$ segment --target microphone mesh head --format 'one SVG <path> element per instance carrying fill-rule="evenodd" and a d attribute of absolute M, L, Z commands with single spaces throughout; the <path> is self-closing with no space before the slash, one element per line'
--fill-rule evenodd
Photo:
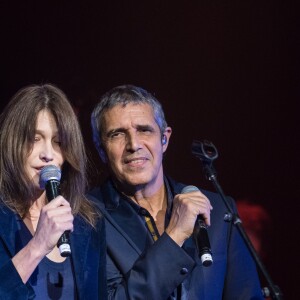
<path fill-rule="evenodd" d="M 46 186 L 47 181 L 51 180 L 55 180 L 60 181 L 61 177 L 61 172 L 56 166 L 52 165 L 48 165 L 44 167 L 43 167 L 40 172 L 39 184 L 41 189 L 45 189 L 45 184 Z"/>
<path fill-rule="evenodd" d="M 189 186 L 186 186 L 182 189 L 181 194 L 189 193 L 190 192 L 199 191 L 199 189 L 195 186 L 191 185 L 187 185 Z"/>

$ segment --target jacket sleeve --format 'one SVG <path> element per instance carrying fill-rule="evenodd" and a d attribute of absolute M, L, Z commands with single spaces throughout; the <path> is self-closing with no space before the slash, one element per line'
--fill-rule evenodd
<path fill-rule="evenodd" d="M 224 288 L 223 299 L 264 299 L 263 297 L 261 288 L 255 263 L 238 229 L 235 225 L 231 225 L 231 231 L 229 237 L 228 251 L 227 264 L 227 269 Z M 233 199 L 231 199 L 232 206 L 236 214 L 237 212 L 236 207 L 234 203 Z"/>
<path fill-rule="evenodd" d="M 105 227 L 105 224 L 104 219 L 101 219 L 101 228 L 99 229 L 99 233 L 98 237 L 100 240 L 100 256 L 98 269 L 99 287 L 99 294 L 98 299 L 107 299 L 107 285 L 106 270 L 105 265 L 106 267 L 106 254 L 105 256 L 106 250 Z"/>
<path fill-rule="evenodd" d="M 194 260 L 165 233 L 141 256 L 140 256 L 129 271 L 125 275 L 121 274 L 120 269 L 115 261 L 115 257 L 109 250 L 107 260 L 107 269 L 108 291 L 109 299 L 115 299 L 119 300 L 128 299 L 132 300 L 143 299 L 149 299 L 164 300 L 168 298 L 176 288 L 192 271 L 195 265 Z"/>
<path fill-rule="evenodd" d="M 10 256 L 7 251 L 4 243 L 2 239 L 0 239 L 0 299 L 10 300 L 14 300 L 33 299 L 34 295 L 34 291 L 29 284 L 24 284 L 13 264 Z"/>

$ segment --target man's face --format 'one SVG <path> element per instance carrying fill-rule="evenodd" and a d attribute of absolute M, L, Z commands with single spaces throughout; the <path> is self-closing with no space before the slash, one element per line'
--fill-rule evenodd
<path fill-rule="evenodd" d="M 147 185 L 151 184 L 158 185 L 163 183 L 163 174 L 162 161 L 163 153 L 167 148 L 169 138 L 171 134 L 171 128 L 166 128 L 165 133 L 168 142 L 162 145 L 162 139 L 160 130 L 158 125 L 155 121 L 152 107 L 147 104 L 133 104 L 129 103 L 125 107 L 118 105 L 107 111 L 104 115 L 102 127 L 102 138 L 104 153 L 102 158 L 107 162 L 113 177 L 126 189 L 134 186 Z"/>

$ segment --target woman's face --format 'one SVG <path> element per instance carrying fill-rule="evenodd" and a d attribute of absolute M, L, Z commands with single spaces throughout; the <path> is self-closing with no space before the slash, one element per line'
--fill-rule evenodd
<path fill-rule="evenodd" d="M 28 155 L 25 163 L 25 167 L 27 174 L 34 184 L 37 189 L 40 189 L 39 184 L 39 177 L 40 171 L 44 166 L 49 165 L 56 165 L 60 170 L 64 161 L 60 145 L 59 134 L 56 122 L 53 116 L 48 110 L 43 110 L 38 113 L 35 131 L 34 142 L 31 150 Z"/>

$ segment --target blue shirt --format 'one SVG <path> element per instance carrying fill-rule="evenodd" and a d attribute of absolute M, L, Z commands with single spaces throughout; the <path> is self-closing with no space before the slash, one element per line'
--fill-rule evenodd
<path fill-rule="evenodd" d="M 45 256 L 41 261 L 29 279 L 29 283 L 30 283 L 36 295 L 36 299 L 66 300 L 76 299 L 76 294 L 73 271 L 72 272 L 71 257 L 66 258 L 63 262 L 58 263 L 52 261 Z M 16 238 L 17 248 L 21 249 L 31 240 L 32 236 L 30 232 L 24 223 L 22 219 L 17 217 L 17 220 L 19 225 L 20 231 L 19 230 L 20 235 Z"/>
<path fill-rule="evenodd" d="M 74 280 L 69 256 L 64 262 L 58 263 L 52 261 L 46 257 L 44 257 L 30 278 L 30 282 L 35 292 L 37 299 L 68 300 L 75 299 Z"/>

